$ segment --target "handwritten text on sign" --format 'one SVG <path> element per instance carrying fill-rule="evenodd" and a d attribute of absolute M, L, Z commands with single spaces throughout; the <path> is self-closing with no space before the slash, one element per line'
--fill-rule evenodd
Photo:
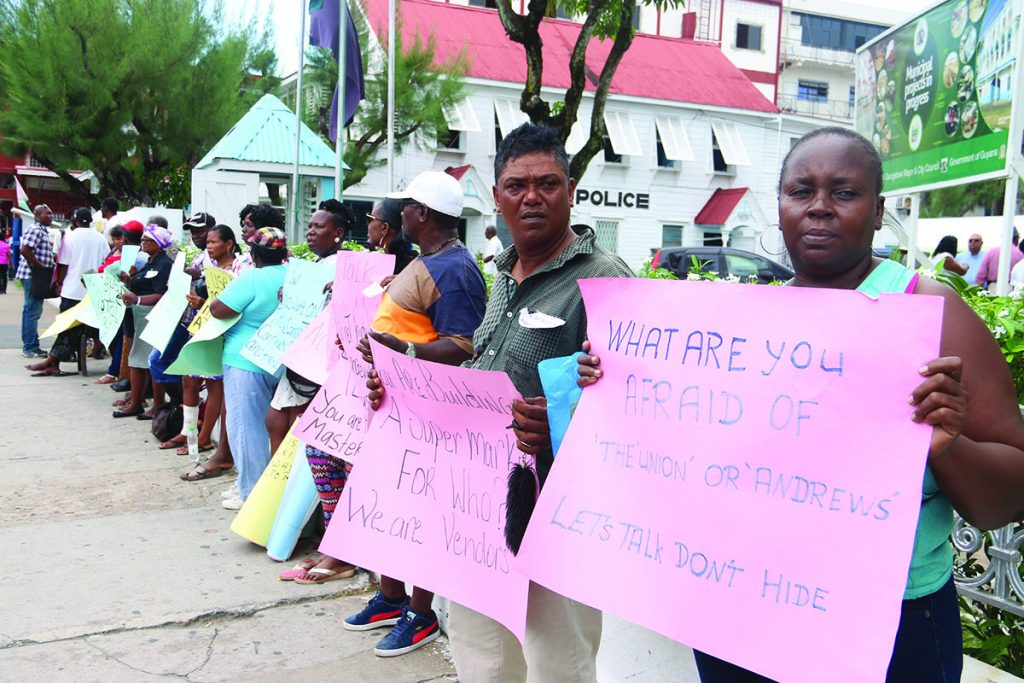
<path fill-rule="evenodd" d="M 385 399 L 371 425 L 367 446 L 374 456 L 362 458 L 354 468 L 320 549 L 325 553 L 429 589 L 499 621 L 522 640 L 524 636 L 528 579 L 512 570 L 512 557 L 503 539 L 506 482 L 510 467 L 518 460 L 514 434 L 507 427 L 511 419 L 510 402 L 517 394 L 505 374 L 439 365 L 398 354 L 372 342 L 375 363 L 386 390 Z"/>
<path fill-rule="evenodd" d="M 314 319 L 322 308 L 326 297 L 324 287 L 330 280 L 333 273 L 329 265 L 313 263 L 293 258 L 288 265 L 282 291 L 282 303 L 251 337 L 241 351 L 242 356 L 271 374 L 276 374 L 280 367 L 280 357 Z"/>
<path fill-rule="evenodd" d="M 128 291 L 116 276 L 105 272 L 101 274 L 97 273 L 88 273 L 83 276 L 98 326 L 100 340 L 108 347 L 111 343 L 123 321 L 126 308 L 124 302 L 120 299 L 120 295 Z"/>
<path fill-rule="evenodd" d="M 877 302 L 855 292 L 644 280 L 580 281 L 587 309 L 589 337 L 606 375 L 585 391 L 532 519 L 518 560 L 529 577 L 557 592 L 621 616 L 702 650 L 777 680 L 883 681 L 898 624 L 919 507 L 930 428 L 913 423 L 907 397 L 921 381 L 917 368 L 938 355 L 942 305 L 938 298 L 884 294 Z M 593 567 L 616 567 L 641 590 L 612 591 Z M 886 548 L 886 562 L 877 562 L 878 547 Z"/>
<path fill-rule="evenodd" d="M 334 321 L 329 336 L 328 349 L 336 349 L 334 342 L 336 336 L 343 341 L 346 353 L 334 360 L 311 348 L 309 353 L 326 363 L 329 373 L 300 420 L 297 433 L 309 445 L 351 462 L 355 460 L 362 448 L 370 417 L 365 384 L 369 368 L 356 350 L 356 343 L 365 334 L 380 299 L 379 295 L 368 297 L 362 291 L 392 272 L 394 265 L 394 256 L 342 251 L 338 256 L 331 306 L 331 317 Z M 324 319 L 322 313 L 310 328 Z"/>

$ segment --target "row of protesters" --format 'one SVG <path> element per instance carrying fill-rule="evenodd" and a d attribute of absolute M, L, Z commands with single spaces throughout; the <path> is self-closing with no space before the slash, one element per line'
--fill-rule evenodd
<path fill-rule="evenodd" d="M 209 269 L 216 269 L 236 276 L 241 272 L 242 262 L 239 257 L 241 250 L 234 232 L 228 225 L 216 224 L 216 219 L 208 213 L 199 212 L 189 217 L 183 228 L 189 232 L 193 244 L 200 249 L 185 270 L 194 281 L 186 298 L 187 304 L 165 352 L 168 358 L 172 355 L 176 358 L 178 353 L 191 336 L 187 329 L 207 299 L 206 276 Z M 217 448 L 221 459 L 227 463 L 227 469 L 231 469 L 232 463 L 223 410 L 223 381 L 220 375 L 209 376 L 189 375 L 182 378 L 183 433 L 159 444 L 159 449 L 176 449 L 177 455 L 188 455 L 187 434 L 193 430 L 197 430 L 197 449 L 199 454 Z M 206 400 L 201 429 L 200 422 L 201 393 L 206 389 Z M 203 477 L 190 476 L 193 470 L 180 475 L 184 481 L 197 481 Z M 218 442 L 213 442 L 213 431 L 220 416 L 220 433 Z M 218 468 L 209 475 L 220 475 L 226 468 Z"/>
<path fill-rule="evenodd" d="M 57 268 L 57 291 L 61 296 L 60 311 L 63 312 L 77 305 L 85 298 L 86 290 L 83 278 L 85 274 L 95 272 L 101 267 L 109 252 L 107 243 L 103 236 L 89 227 L 92 217 L 88 208 L 78 208 L 72 215 L 72 230 L 64 237 Z M 59 363 L 73 361 L 81 351 L 83 337 L 95 338 L 99 332 L 94 328 L 83 325 L 78 325 L 58 334 L 45 360 L 39 363 L 25 366 L 36 376 L 64 376 Z"/>
<path fill-rule="evenodd" d="M 225 500 L 223 505 L 229 509 L 239 509 L 252 490 L 270 459 L 270 442 L 265 420 L 277 383 L 277 378 L 245 358 L 241 352 L 247 342 L 279 305 L 278 294 L 284 282 L 286 268 L 283 264 L 288 255 L 286 238 L 282 229 L 274 227 L 259 227 L 248 241 L 253 268 L 245 270 L 225 288 L 211 304 L 210 310 L 213 317 L 219 319 L 239 318 L 224 334 L 223 375 L 227 434 L 238 475 L 238 497 Z"/>
<path fill-rule="evenodd" d="M 128 309 L 132 325 L 131 346 L 128 356 L 128 364 L 130 376 L 130 391 L 127 399 L 118 405 L 113 414 L 114 418 L 134 417 L 141 420 L 152 419 L 152 411 L 147 413 L 144 406 L 144 399 L 150 376 L 149 369 L 149 358 L 153 348 L 141 336 L 147 324 L 147 315 L 166 292 L 173 262 L 165 251 L 173 245 L 173 237 L 170 231 L 154 222 L 145 227 L 140 243 L 141 249 L 140 253 L 145 259 L 140 267 L 134 267 L 126 273 L 123 263 L 120 277 L 129 291 L 120 296 Z M 154 385 L 153 392 L 155 407 L 162 403 L 165 387 Z"/>
<path fill-rule="evenodd" d="M 236 486 L 225 493 L 224 508 L 238 510 L 271 458 L 270 441 L 265 419 L 277 379 L 243 357 L 241 351 L 254 333 L 279 305 L 278 293 L 283 283 L 287 253 L 283 213 L 267 205 L 247 205 L 240 214 L 241 235 L 247 235 L 248 252 L 240 254 L 233 230 L 221 225 L 207 231 L 206 236 L 208 262 L 202 268 L 217 267 L 236 276 L 210 305 L 211 314 L 218 319 L 241 314 L 238 322 L 224 334 L 223 376 L 189 378 L 188 421 L 194 420 L 193 408 L 198 409 L 198 380 L 207 387 L 207 407 L 199 442 L 209 451 L 217 399 L 221 402 L 221 437 L 212 456 L 182 473 L 181 480 L 192 482 L 219 476 L 235 467 L 240 474 Z M 193 309 L 201 308 L 208 298 L 204 278 L 198 278 L 188 298 Z M 197 216 L 192 229 L 195 242 L 201 219 Z M 199 262 L 194 261 L 191 269 L 197 274 Z M 246 428 L 258 412 L 260 419 Z M 271 384 L 270 397 L 262 389 Z"/>
<path fill-rule="evenodd" d="M 389 198 L 374 203 L 371 212 L 366 215 L 370 248 L 395 255 L 394 273 L 382 281 L 381 286 L 388 286 L 419 255 L 402 236 L 402 216 L 403 200 L 395 198 Z M 305 452 L 318 494 L 325 528 L 329 526 L 352 466 L 339 458 L 306 444 Z M 304 559 L 291 569 L 282 572 L 277 576 L 282 580 L 292 580 L 299 584 L 313 584 L 350 577 L 356 573 L 356 567 L 342 559 L 323 555 Z M 396 624 L 405 593 L 395 590 L 396 583 L 387 584 L 391 594 L 391 605 L 384 605 L 385 609 L 379 611 L 381 601 L 371 602 L 368 615 L 350 617 L 345 628 L 362 630 Z M 328 203 L 335 201 L 324 202 L 325 208 L 338 209 Z M 391 648 L 383 648 L 381 652 L 392 652 Z"/>

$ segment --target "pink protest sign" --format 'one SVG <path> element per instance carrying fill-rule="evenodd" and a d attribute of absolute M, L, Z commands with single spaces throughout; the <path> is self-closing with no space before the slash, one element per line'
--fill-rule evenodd
<path fill-rule="evenodd" d="M 379 304 L 382 290 L 377 286 L 375 294 L 372 288 L 393 273 L 395 259 L 393 255 L 370 252 L 343 251 L 338 253 L 331 305 L 332 317 L 340 340 L 347 353 L 368 331 Z"/>
<path fill-rule="evenodd" d="M 931 428 L 913 423 L 907 397 L 922 380 L 917 368 L 938 356 L 943 302 L 936 297 L 885 295 L 875 302 L 856 292 L 708 283 L 637 280 L 580 281 L 587 311 L 589 338 L 606 374 L 602 380 L 585 390 L 534 513 L 516 565 L 533 580 L 567 596 L 621 616 L 705 652 L 780 681 L 883 681 L 894 642 L 919 510 Z M 615 567 L 613 585 L 604 573 L 594 567 Z"/>
<path fill-rule="evenodd" d="M 362 360 L 342 357 L 329 371 L 323 384 L 297 422 L 295 436 L 308 445 L 353 463 L 362 450 L 366 437 L 370 414 L 366 388 L 367 366 Z"/>
<path fill-rule="evenodd" d="M 528 579 L 512 570 L 512 556 L 503 539 L 506 485 L 509 469 L 518 459 L 514 434 L 507 428 L 511 420 L 511 401 L 518 395 L 506 374 L 440 365 L 394 353 L 373 341 L 374 362 L 387 393 L 371 424 L 365 449 L 373 455 L 361 458 L 350 476 L 320 549 L 325 553 L 430 590 L 498 620 L 522 641 L 525 631 Z"/>
<path fill-rule="evenodd" d="M 342 251 L 338 253 L 330 308 L 330 325 L 310 332 L 315 338 L 307 353 L 315 359 L 317 372 L 323 362 L 323 373 L 317 377 L 305 375 L 320 382 L 322 386 L 298 422 L 296 434 L 309 445 L 351 462 L 355 460 L 361 450 L 370 416 L 366 396 L 365 382 L 369 368 L 356 351 L 356 343 L 367 331 L 380 300 L 379 281 L 394 271 L 394 256 L 363 252 Z M 342 340 L 345 351 L 341 352 L 335 343 L 336 338 Z M 317 341 L 322 331 L 325 338 L 322 348 Z M 309 327 L 324 323 L 324 314 Z"/>
<path fill-rule="evenodd" d="M 332 349 L 336 350 L 335 333 L 330 309 L 325 307 L 280 357 L 281 363 L 295 372 L 318 384 L 323 384 L 326 380 Z"/>

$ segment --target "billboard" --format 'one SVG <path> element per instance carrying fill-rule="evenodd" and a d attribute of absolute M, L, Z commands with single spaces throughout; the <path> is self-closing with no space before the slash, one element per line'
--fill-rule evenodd
<path fill-rule="evenodd" d="M 1016 79 L 1019 24 L 1022 0 L 949 0 L 864 45 L 856 54 L 855 124 L 857 131 L 873 142 L 882 155 L 885 193 L 916 191 L 1006 175 L 1012 150 L 1008 144 Z"/>

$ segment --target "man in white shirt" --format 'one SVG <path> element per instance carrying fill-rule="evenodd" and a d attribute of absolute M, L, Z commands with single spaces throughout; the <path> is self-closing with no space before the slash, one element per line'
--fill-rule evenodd
<path fill-rule="evenodd" d="M 71 217 L 72 229 L 65 236 L 63 245 L 58 258 L 58 275 L 57 280 L 60 285 L 61 305 L 59 310 L 64 311 L 80 302 L 84 298 L 86 291 L 82 278 L 85 273 L 96 272 L 105 260 L 110 251 L 106 238 L 100 233 L 90 227 L 92 216 L 88 208 L 78 208 Z"/>
<path fill-rule="evenodd" d="M 971 234 L 968 240 L 968 250 L 960 252 L 956 258 L 957 262 L 968 268 L 967 272 L 963 276 L 968 283 L 974 284 L 981 264 L 985 255 L 982 249 L 983 241 L 980 234 Z"/>
<path fill-rule="evenodd" d="M 499 272 L 494 261 L 495 257 L 502 252 L 504 248 L 502 243 L 497 236 L 496 226 L 490 225 L 485 228 L 485 235 L 486 241 L 483 253 L 484 273 L 494 276 Z"/>

